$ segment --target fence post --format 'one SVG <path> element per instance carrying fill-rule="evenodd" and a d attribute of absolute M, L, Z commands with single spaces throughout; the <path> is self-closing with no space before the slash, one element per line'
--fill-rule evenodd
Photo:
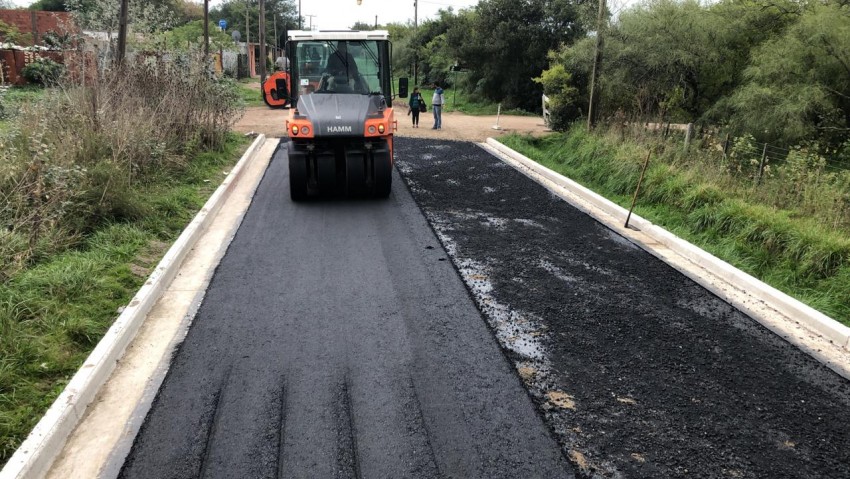
<path fill-rule="evenodd" d="M 648 152 L 637 184 L 632 203 L 627 216 L 624 226 L 625 228 L 629 228 L 629 222 L 635 205 L 645 173 L 647 169 L 651 154 L 653 153 L 651 147 Z"/>
<path fill-rule="evenodd" d="M 730 136 L 729 133 L 727 133 L 724 140 L 723 147 L 723 153 L 724 159 L 726 159 L 728 155 L 729 141 Z"/>
<path fill-rule="evenodd" d="M 694 127 L 693 123 L 688 123 L 686 133 L 685 140 L 685 144 L 684 148 L 686 152 L 689 150 L 690 145 L 694 131 Z"/>
<path fill-rule="evenodd" d="M 766 142 L 764 145 L 763 151 L 759 165 L 758 173 L 756 183 L 757 186 L 760 185 L 762 178 L 765 166 L 767 154 L 767 149 L 768 145 Z"/>

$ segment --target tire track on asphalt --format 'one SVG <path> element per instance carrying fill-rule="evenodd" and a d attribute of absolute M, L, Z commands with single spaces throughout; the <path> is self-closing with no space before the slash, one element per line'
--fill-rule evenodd
<path fill-rule="evenodd" d="M 398 176 L 389 200 L 333 200 L 293 203 L 289 200 L 286 153 L 278 150 L 237 233 L 219 265 L 185 339 L 175 355 L 167 375 L 122 470 L 122 478 L 198 478 L 200 450 L 208 449 L 205 474 L 217 477 L 445 477 L 494 478 L 523 477 L 573 478 L 569 465 L 495 341 L 444 252 Z M 230 383 L 214 411 L 204 405 L 220 388 L 220 378 L 232 367 Z M 215 432 L 208 438 L 197 431 L 214 414 Z"/>

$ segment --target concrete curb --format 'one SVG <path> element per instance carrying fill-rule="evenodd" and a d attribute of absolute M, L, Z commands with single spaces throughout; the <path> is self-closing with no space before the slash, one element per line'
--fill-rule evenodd
<path fill-rule="evenodd" d="M 629 222 L 650 238 L 665 246 L 686 260 L 707 271 L 736 288 L 767 304 L 773 309 L 807 329 L 846 350 L 850 350 L 850 328 L 742 271 L 641 217 L 633 214 Z M 510 164 L 525 174 L 527 170 L 563 188 L 623 224 L 629 211 L 567 178 L 533 161 L 492 138 L 488 138 L 486 146 L 510 158 Z M 772 324 L 767 324 L 745 304 L 738 302 L 737 307 L 772 330 L 776 331 Z M 586 211 L 598 220 L 599 216 L 590 211 Z"/>
<path fill-rule="evenodd" d="M 175 242 L 128 305 L 122 312 L 53 404 L 0 472 L 0 479 L 43 478 L 62 449 L 67 439 L 104 383 L 108 380 L 115 366 L 134 337 L 150 311 L 177 273 L 183 260 L 227 199 L 249 163 L 253 160 L 265 140 L 265 135 L 259 135 L 240 160 Z"/>

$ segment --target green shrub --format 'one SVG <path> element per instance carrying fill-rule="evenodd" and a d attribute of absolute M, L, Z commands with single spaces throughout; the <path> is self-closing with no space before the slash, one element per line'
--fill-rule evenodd
<path fill-rule="evenodd" d="M 47 86 L 56 84 L 64 73 L 65 69 L 63 65 L 48 58 L 42 58 L 40 57 L 25 66 L 21 71 L 22 76 L 32 83 Z"/>

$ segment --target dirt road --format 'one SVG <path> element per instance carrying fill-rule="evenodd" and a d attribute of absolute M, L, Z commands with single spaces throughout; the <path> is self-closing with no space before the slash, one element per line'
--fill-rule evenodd
<path fill-rule="evenodd" d="M 440 131 L 432 130 L 433 120 L 431 112 L 422 113 L 420 120 L 420 128 L 414 129 L 411 124 L 411 118 L 407 114 L 406 108 L 396 107 L 398 126 L 397 135 L 401 137 L 430 138 L 441 140 L 460 140 L 482 142 L 489 137 L 495 137 L 514 132 L 536 135 L 544 134 L 548 131 L 540 117 L 516 116 L 502 115 L 499 119 L 499 130 L 493 129 L 496 124 L 496 116 L 474 116 L 453 112 L 443 113 L 443 127 Z M 233 130 L 244 133 L 263 133 L 270 137 L 285 137 L 285 123 L 289 110 L 279 109 L 271 109 L 264 106 L 247 108 L 244 115 L 235 126 Z"/>

